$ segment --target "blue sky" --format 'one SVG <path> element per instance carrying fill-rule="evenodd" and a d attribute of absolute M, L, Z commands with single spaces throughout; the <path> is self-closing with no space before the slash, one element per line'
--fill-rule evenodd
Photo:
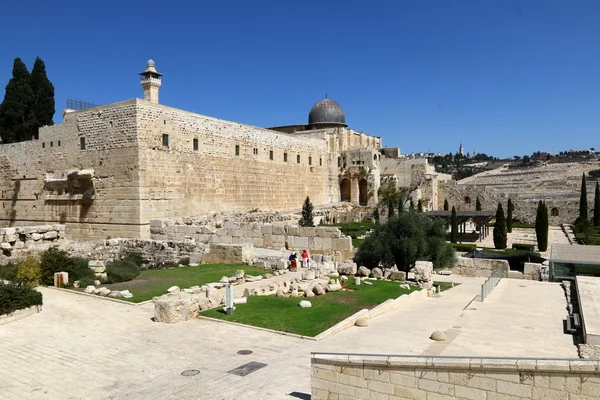
<path fill-rule="evenodd" d="M 529 154 L 537 150 L 552 151 L 600 147 L 600 1 L 508 0 L 458 1 L 232 1 L 104 2 L 34 0 L 27 2 L 6 2 L 1 7 L 0 88 L 9 81 L 14 57 L 21 57 L 30 69 L 37 55 L 45 61 L 49 77 L 55 86 L 57 109 L 54 122 L 59 122 L 67 97 L 103 105 L 143 95 L 137 74 L 144 69 L 147 58 L 154 58 L 158 70 L 165 75 L 159 98 L 163 104 L 211 116 L 263 127 L 305 123 L 311 106 L 327 94 L 342 105 L 349 127 L 382 137 L 385 147 L 400 147 L 403 153 L 422 151 L 456 152 L 461 141 L 467 151 L 484 152 L 498 157 Z"/>

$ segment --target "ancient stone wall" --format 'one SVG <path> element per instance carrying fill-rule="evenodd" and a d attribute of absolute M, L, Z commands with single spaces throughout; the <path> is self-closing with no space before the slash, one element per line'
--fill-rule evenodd
<path fill-rule="evenodd" d="M 212 243 L 210 246 L 210 251 L 203 256 L 202 262 L 206 264 L 243 264 L 254 259 L 254 250 L 253 246 L 247 243 L 243 244 L 224 244 Z"/>
<path fill-rule="evenodd" d="M 496 400 L 509 399 L 513 400 L 532 399 L 571 399 L 592 400 L 600 397 L 600 374 L 597 360 L 530 359 L 508 358 L 501 359 L 471 358 L 417 357 L 362 355 L 331 355 L 315 353 L 312 358 L 312 374 L 311 383 L 313 400 L 324 400 L 333 398 L 397 400 L 404 399 L 480 399 Z"/>
<path fill-rule="evenodd" d="M 509 264 L 507 260 L 471 258 L 458 256 L 456 263 L 452 269 L 452 272 L 456 274 L 471 277 L 490 277 L 492 273 L 499 270 L 503 271 L 503 276 L 507 277 L 510 270 Z"/>
<path fill-rule="evenodd" d="M 155 240 L 182 241 L 186 240 L 201 243 L 235 244 L 248 243 L 255 247 L 280 249 L 284 248 L 299 251 L 306 249 L 313 254 L 329 255 L 334 256 L 336 261 L 344 261 L 354 256 L 351 237 L 343 236 L 337 227 L 302 227 L 265 225 L 257 223 L 226 223 L 222 228 L 215 228 L 207 226 L 181 225 L 174 225 L 170 220 L 151 220 L 151 238 Z"/>
<path fill-rule="evenodd" d="M 300 208 L 307 195 L 315 205 L 326 204 L 332 200 L 328 198 L 328 155 L 325 140 L 297 137 L 268 130 L 203 116 L 136 99 L 140 149 L 140 205 L 143 221 L 180 215 L 196 215 L 213 211 L 284 210 Z"/>
<path fill-rule="evenodd" d="M 53 245 L 60 244 L 65 237 L 65 225 L 57 224 L 53 225 L 27 226 L 0 228 L 0 252 L 4 257 L 13 258 L 19 257 L 24 253 L 32 251 L 42 251 Z"/>

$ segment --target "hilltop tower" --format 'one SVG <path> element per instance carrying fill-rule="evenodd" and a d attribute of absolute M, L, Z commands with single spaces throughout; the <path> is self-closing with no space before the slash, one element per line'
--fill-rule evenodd
<path fill-rule="evenodd" d="M 158 73 L 155 67 L 155 63 L 151 58 L 146 65 L 146 70 L 138 74 L 142 76 L 141 81 L 144 92 L 144 100 L 146 100 L 155 103 L 159 103 L 159 89 L 161 85 L 161 77 L 163 74 Z"/>

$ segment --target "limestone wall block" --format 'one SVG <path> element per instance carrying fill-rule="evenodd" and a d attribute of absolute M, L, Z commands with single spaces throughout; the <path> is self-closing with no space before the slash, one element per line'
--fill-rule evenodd
<path fill-rule="evenodd" d="M 6 234 L 4 239 L 5 239 L 6 242 L 13 243 L 17 240 L 18 240 L 18 235 L 16 234 Z"/>
<path fill-rule="evenodd" d="M 285 230 L 287 235 L 290 236 L 299 236 L 300 232 L 300 228 L 298 227 L 289 226 L 285 226 Z"/>
<path fill-rule="evenodd" d="M 304 249 L 308 249 L 308 237 L 295 237 L 294 240 L 294 247 L 299 249 L 300 248 Z"/>
<path fill-rule="evenodd" d="M 273 231 L 273 227 L 270 225 L 263 225 L 261 231 L 262 235 L 266 236 L 267 235 L 271 235 Z"/>
<path fill-rule="evenodd" d="M 285 235 L 287 234 L 286 230 L 284 226 L 272 226 L 272 234 L 275 235 Z"/>
<path fill-rule="evenodd" d="M 254 247 L 260 247 L 260 248 L 264 247 L 264 240 L 261 238 L 253 238 L 253 239 L 252 243 Z"/>
<path fill-rule="evenodd" d="M 345 238 L 339 238 L 333 239 L 333 244 L 332 248 L 337 251 L 348 251 L 352 249 L 352 244 L 350 236 Z"/>

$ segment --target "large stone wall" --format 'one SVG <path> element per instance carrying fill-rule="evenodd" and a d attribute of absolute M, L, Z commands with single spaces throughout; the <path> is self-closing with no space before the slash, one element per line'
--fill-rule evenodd
<path fill-rule="evenodd" d="M 279 249 L 283 248 L 299 251 L 306 249 L 311 253 L 334 256 L 336 261 L 345 261 L 353 256 L 352 238 L 343 235 L 337 227 L 302 227 L 265 225 L 258 223 L 239 223 L 227 222 L 220 229 L 204 225 L 175 225 L 169 220 L 151 220 L 151 239 L 157 240 L 178 241 L 182 242 L 186 240 L 196 243 L 238 244 L 247 243 L 251 244 L 255 247 Z"/>
<path fill-rule="evenodd" d="M 560 400 L 564 399 L 591 400 L 600 398 L 600 373 L 598 360 L 527 359 L 511 358 L 497 358 L 493 359 L 479 358 L 412 357 L 363 355 L 330 355 L 317 353 L 312 356 L 312 400 L 341 399 L 367 399 L 390 400 L 413 399 L 423 400 L 454 399 L 518 400 L 527 399 Z"/>

